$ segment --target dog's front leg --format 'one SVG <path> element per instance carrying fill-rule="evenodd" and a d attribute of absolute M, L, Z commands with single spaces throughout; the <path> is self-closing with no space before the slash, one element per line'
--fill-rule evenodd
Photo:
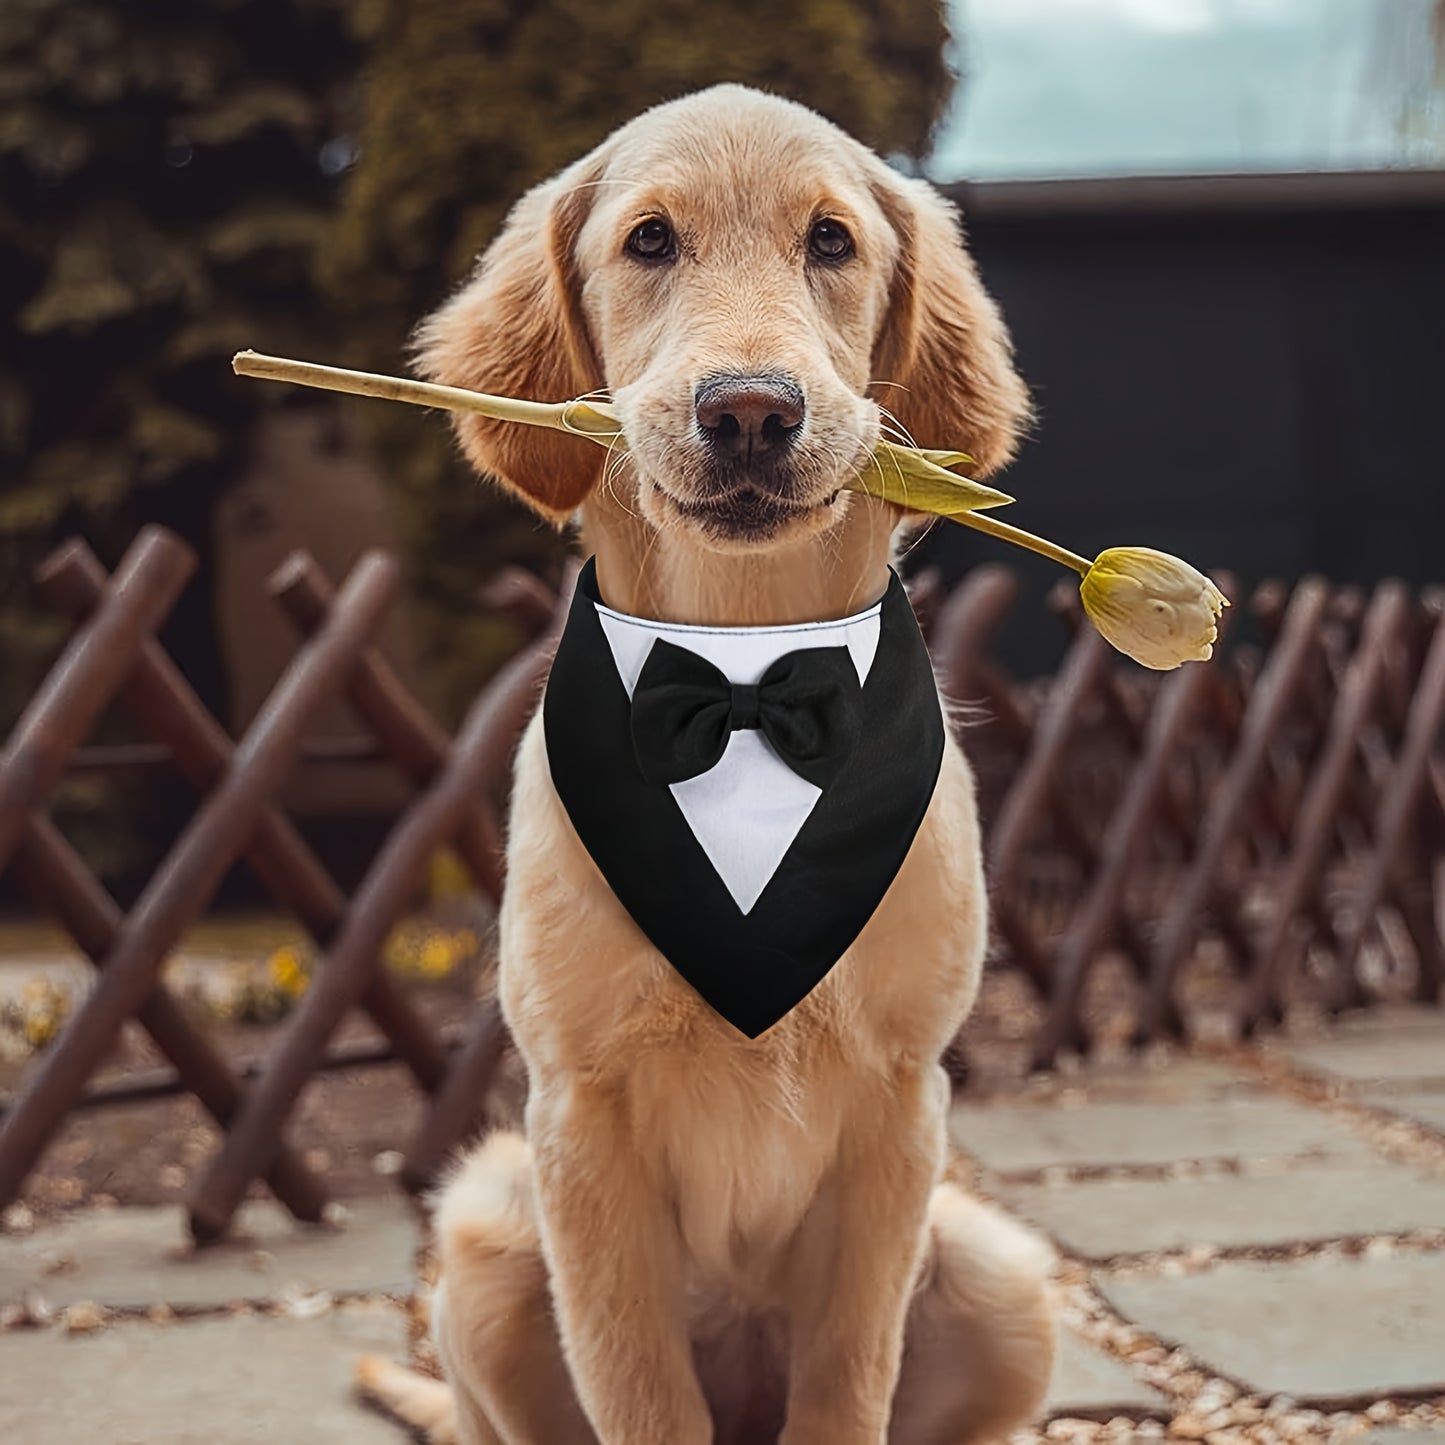
<path fill-rule="evenodd" d="M 602 1445 L 709 1445 L 713 1432 L 710 1414 L 693 1366 L 686 1310 L 681 1243 L 652 1161 L 639 1157 L 621 1097 L 571 1081 L 535 1092 L 528 1110 L 543 1238 L 563 1346 L 580 1399 Z"/>
<path fill-rule="evenodd" d="M 923 1251 L 928 1201 L 943 1164 L 946 1081 L 936 1067 L 900 1070 L 886 1092 L 886 1106 L 850 1128 L 835 1174 L 819 1195 L 802 1228 L 789 1286 L 791 1349 L 787 1422 L 779 1445 L 882 1445 L 887 1438 L 893 1395 L 899 1372 L 907 1313 Z"/>

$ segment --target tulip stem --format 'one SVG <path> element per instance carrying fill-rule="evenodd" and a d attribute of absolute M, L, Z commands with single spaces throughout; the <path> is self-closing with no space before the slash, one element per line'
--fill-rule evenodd
<path fill-rule="evenodd" d="M 1082 575 L 1087 574 L 1093 564 L 1090 560 L 1022 529 L 998 520 L 992 516 L 976 511 L 956 514 L 952 519 L 974 529 L 1029 550 L 1072 569 Z"/>
<path fill-rule="evenodd" d="M 441 409 L 479 413 L 497 420 L 547 426 L 585 435 L 604 445 L 615 445 L 621 430 L 609 409 L 580 401 L 545 403 L 490 395 L 467 389 L 292 360 L 243 350 L 232 359 L 235 374 Z M 973 510 L 948 513 L 955 521 L 1048 558 L 1083 575 L 1092 567 L 1090 560 L 1028 532 Z M 994 493 L 995 502 L 1010 500 Z"/>
<path fill-rule="evenodd" d="M 241 375 L 455 411 L 471 411 L 500 420 L 560 428 L 566 403 L 551 404 L 489 395 L 465 389 L 275 357 L 244 349 L 233 357 L 233 372 Z"/>

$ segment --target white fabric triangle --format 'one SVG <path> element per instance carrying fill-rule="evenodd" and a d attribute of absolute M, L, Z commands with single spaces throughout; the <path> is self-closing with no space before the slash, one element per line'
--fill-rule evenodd
<path fill-rule="evenodd" d="M 734 731 L 718 764 L 706 773 L 671 786 L 671 792 L 700 846 L 744 915 L 751 911 L 820 797 L 821 790 L 795 773 L 775 754 L 760 732 Z M 848 646 L 862 685 L 870 672 L 880 636 L 881 602 L 847 619 L 772 627 L 720 628 L 664 623 L 632 617 L 594 604 L 629 699 L 653 643 L 662 638 L 708 659 L 734 683 L 754 684 L 777 658 L 800 648 Z"/>

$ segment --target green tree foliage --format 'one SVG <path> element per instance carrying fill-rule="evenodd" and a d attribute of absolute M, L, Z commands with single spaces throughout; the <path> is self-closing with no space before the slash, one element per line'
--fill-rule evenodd
<path fill-rule="evenodd" d="M 359 320 L 353 363 L 386 369 L 399 366 L 409 328 L 465 274 L 511 205 L 528 186 L 590 149 L 613 127 L 652 104 L 719 81 L 745 81 L 808 103 L 883 153 L 920 157 L 951 87 L 943 53 L 947 37 L 940 0 L 729 0 L 720 4 L 666 0 L 357 0 L 356 21 L 370 58 L 359 131 L 361 160 L 350 179 L 326 269 L 337 303 Z M 557 555 L 556 539 L 494 491 L 477 487 L 450 449 L 446 429 L 436 417 L 373 406 L 371 416 L 386 469 L 402 500 L 424 662 L 449 713 L 463 705 L 496 661 L 498 641 L 493 625 L 477 615 L 476 587 L 504 556 L 544 565 Z"/>
<path fill-rule="evenodd" d="M 137 523 L 153 517 L 177 524 L 204 549 L 214 500 L 241 460 L 254 410 L 277 400 L 230 377 L 226 359 L 236 347 L 264 342 L 276 350 L 317 351 L 322 309 L 314 302 L 314 257 L 325 237 L 347 154 L 337 138 L 337 109 L 356 71 L 357 53 L 341 0 L 4 0 L 0 8 L 0 442 L 0 720 L 13 713 L 48 639 L 23 596 L 29 569 L 54 538 L 82 530 L 113 555 Z M 188 601 L 194 637 L 207 635 L 205 582 Z"/>
<path fill-rule="evenodd" d="M 16 710 L 54 633 L 24 596 L 29 568 L 59 536 L 83 531 L 112 559 L 141 520 L 166 520 L 205 550 L 215 499 L 239 467 L 258 407 L 287 403 L 287 392 L 231 379 L 226 360 L 239 345 L 395 369 L 411 326 L 458 281 L 520 193 L 646 105 L 722 79 L 756 83 L 810 103 L 886 153 L 919 156 L 948 90 L 940 0 L 731 0 L 715 7 L 667 0 L 59 0 L 6 0 L 0 7 L 0 631 L 0 724 Z M 402 501 L 424 663 L 448 712 L 457 713 L 512 642 L 477 606 L 476 588 L 504 558 L 546 567 L 559 556 L 552 534 L 468 477 L 437 418 L 370 405 L 384 467 Z M 219 702 L 204 580 L 181 607 L 192 676 Z M 361 153 L 337 216 L 338 187 L 359 143 Z"/>

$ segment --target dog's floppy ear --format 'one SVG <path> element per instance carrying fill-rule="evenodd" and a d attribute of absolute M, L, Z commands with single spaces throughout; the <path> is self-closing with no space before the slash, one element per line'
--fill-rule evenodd
<path fill-rule="evenodd" d="M 993 471 L 1012 459 L 1021 427 L 1030 415 L 1028 392 L 1013 366 L 1011 342 L 997 307 L 985 290 L 966 250 L 955 208 L 926 182 L 901 177 L 880 165 L 872 190 L 895 230 L 900 245 L 887 316 L 871 362 L 875 399 L 898 419 L 920 447 L 963 450 L 976 459 L 980 476 Z"/>
<path fill-rule="evenodd" d="M 520 199 L 469 280 L 418 328 L 414 342 L 415 367 L 427 380 L 505 396 L 551 402 L 568 400 L 603 384 L 581 310 L 574 248 L 603 165 L 595 153 Z M 478 470 L 495 476 L 540 512 L 560 522 L 573 512 L 600 481 L 607 453 L 594 442 L 557 431 L 453 412 L 451 418 L 466 456 Z"/>

